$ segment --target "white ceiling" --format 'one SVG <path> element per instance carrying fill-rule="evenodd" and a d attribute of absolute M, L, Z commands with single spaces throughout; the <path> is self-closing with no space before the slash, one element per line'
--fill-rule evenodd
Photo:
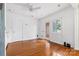
<path fill-rule="evenodd" d="M 34 11 L 29 11 L 27 5 L 28 3 L 17 3 L 16 5 L 21 6 L 23 10 L 25 10 L 28 15 L 32 15 L 34 17 L 39 19 L 44 17 L 50 14 L 62 9 L 67 7 L 71 5 L 70 4 L 64 3 L 29 3 L 30 4 L 35 8 L 38 7 L 40 7 L 40 9 L 32 10 Z M 59 6 L 61 7 L 58 7 Z"/>

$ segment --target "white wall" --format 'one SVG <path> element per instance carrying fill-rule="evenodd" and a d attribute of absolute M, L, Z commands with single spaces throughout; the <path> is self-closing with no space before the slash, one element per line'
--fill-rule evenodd
<path fill-rule="evenodd" d="M 26 40 L 36 38 L 37 34 L 37 20 L 34 18 L 30 16 L 26 15 L 26 11 L 19 6 L 15 4 L 5 4 L 7 5 L 6 8 L 6 22 L 5 20 L 6 24 L 6 44 L 10 42 L 12 42 L 20 40 Z"/>
<path fill-rule="evenodd" d="M 52 14 L 44 18 L 40 19 L 39 22 L 41 22 L 39 23 L 38 28 L 40 29 L 38 30 L 38 35 L 39 35 L 39 37 L 42 37 L 42 38 L 47 38 L 45 37 L 45 23 L 49 22 L 50 23 L 50 29 L 49 30 L 50 30 L 50 38 L 48 39 L 54 42 L 56 42 L 61 44 L 63 44 L 64 42 L 67 42 L 70 43 L 72 45 L 72 47 L 74 47 L 74 21 L 73 20 L 74 20 L 74 13 L 73 13 L 73 8 L 72 7 L 69 7 L 62 10 L 61 11 L 55 13 L 57 13 Z M 61 19 L 62 23 L 63 26 L 62 26 L 63 29 L 62 29 L 62 32 L 61 33 L 55 33 L 55 32 L 53 32 L 53 24 L 52 24 L 56 19 Z M 40 24 L 41 23 L 41 24 Z"/>

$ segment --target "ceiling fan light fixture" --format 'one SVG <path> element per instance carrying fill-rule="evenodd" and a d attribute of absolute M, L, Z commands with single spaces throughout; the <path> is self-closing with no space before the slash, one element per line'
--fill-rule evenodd
<path fill-rule="evenodd" d="M 62 5 L 58 4 L 57 6 L 60 7 Z"/>

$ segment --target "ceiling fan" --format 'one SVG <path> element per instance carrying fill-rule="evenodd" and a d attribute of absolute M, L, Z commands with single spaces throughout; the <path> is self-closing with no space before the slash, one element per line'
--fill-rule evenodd
<path fill-rule="evenodd" d="M 29 11 L 33 11 L 37 10 L 41 8 L 40 6 L 36 7 L 33 6 L 35 5 L 28 3 L 26 5 Z"/>

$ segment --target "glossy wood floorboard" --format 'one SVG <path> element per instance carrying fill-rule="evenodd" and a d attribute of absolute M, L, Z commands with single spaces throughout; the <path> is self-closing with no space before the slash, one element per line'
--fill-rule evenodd
<path fill-rule="evenodd" d="M 73 48 L 64 47 L 64 46 L 53 42 L 52 44 L 51 42 L 51 47 L 52 55 L 55 56 L 79 56 L 79 51 L 78 50 L 74 50 Z"/>
<path fill-rule="evenodd" d="M 7 51 L 6 50 L 7 55 L 12 56 L 46 56 L 50 55 L 50 43 L 49 45 L 48 41 L 44 40 L 28 40 L 24 41 L 19 41 L 11 43 L 8 44 Z"/>
<path fill-rule="evenodd" d="M 39 43 L 39 42 L 37 42 L 38 40 L 29 40 L 28 41 L 26 40 L 26 41 L 19 41 L 19 42 L 10 43 L 10 44 L 9 43 L 7 49 L 6 49 L 6 54 L 7 56 L 17 56 L 18 55 L 18 56 L 79 56 L 79 51 L 78 50 L 75 50 L 71 48 L 65 47 L 63 45 L 57 44 L 58 43 L 50 42 L 49 40 L 48 42 Z M 47 44 L 47 47 L 43 43 Z M 47 41 L 47 40 L 44 40 L 44 41 Z M 34 46 L 34 44 L 36 45 Z M 49 46 L 49 44 L 51 45 Z M 24 46 L 23 48 L 22 46 Z M 18 51 L 20 51 L 18 52 Z M 11 54 L 11 53 L 13 53 Z M 36 42 L 35 42 L 36 41 Z M 35 43 L 34 42 L 35 42 Z M 48 44 L 47 43 L 48 43 Z M 29 44 L 29 45 L 28 44 Z M 43 45 L 43 46 L 42 46 Z M 36 46 L 36 47 L 35 47 Z M 16 54 L 16 55 L 15 54 Z"/>

